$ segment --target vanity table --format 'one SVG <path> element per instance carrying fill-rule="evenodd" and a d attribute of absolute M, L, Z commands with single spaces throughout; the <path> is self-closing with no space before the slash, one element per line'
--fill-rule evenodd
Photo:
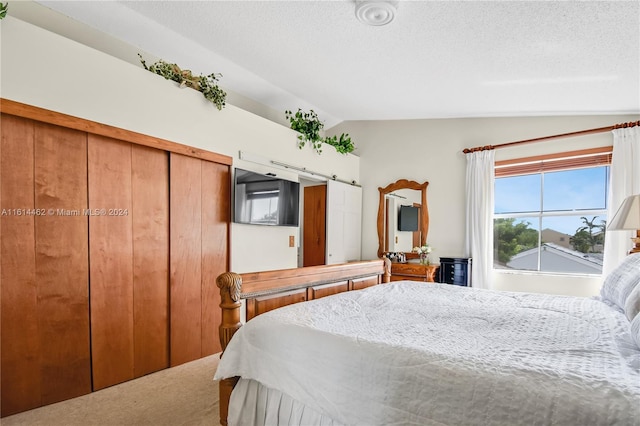
<path fill-rule="evenodd" d="M 408 263 L 391 262 L 391 275 L 390 280 L 393 281 L 407 280 L 429 282 L 435 282 L 436 272 L 439 268 L 439 264 L 432 264 L 428 265 L 424 264 L 406 262 Z"/>

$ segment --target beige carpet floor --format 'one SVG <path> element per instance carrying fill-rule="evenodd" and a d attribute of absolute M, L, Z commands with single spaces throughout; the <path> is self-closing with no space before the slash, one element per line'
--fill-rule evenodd
<path fill-rule="evenodd" d="M 184 426 L 219 425 L 219 415 L 218 383 L 212 380 L 219 361 L 219 353 L 208 357 L 155 373 L 83 396 L 0 419 L 1 426 L 128 426 L 149 425 Z"/>

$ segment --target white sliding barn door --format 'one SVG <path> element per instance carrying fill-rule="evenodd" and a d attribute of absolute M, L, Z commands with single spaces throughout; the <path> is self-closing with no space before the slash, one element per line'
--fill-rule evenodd
<path fill-rule="evenodd" d="M 361 230 L 362 208 L 362 191 L 360 187 L 329 180 L 327 184 L 326 231 L 326 264 L 335 264 L 361 260 Z"/>

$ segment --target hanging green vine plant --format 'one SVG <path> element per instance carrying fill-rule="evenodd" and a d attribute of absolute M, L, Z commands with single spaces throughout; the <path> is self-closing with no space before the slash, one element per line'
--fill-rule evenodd
<path fill-rule="evenodd" d="M 300 109 L 294 114 L 290 110 L 285 111 L 285 116 L 290 122 L 290 128 L 300 133 L 297 138 L 298 140 L 298 146 L 301 150 L 307 142 L 311 144 L 314 150 L 319 154 L 322 152 L 322 144 L 324 143 L 333 146 L 337 152 L 344 154 L 352 152 L 355 147 L 349 135 L 344 133 L 339 137 L 335 136 L 322 138 L 319 132 L 324 128 L 324 124 L 319 120 L 317 115 L 313 109 L 306 113 Z"/>
<path fill-rule="evenodd" d="M 138 55 L 143 66 L 147 70 L 165 78 L 179 83 L 181 87 L 188 87 L 200 91 L 206 99 L 213 103 L 219 111 L 225 107 L 226 96 L 226 92 L 219 87 L 217 83 L 222 74 L 213 73 L 206 76 L 193 76 L 191 70 L 182 70 L 175 64 L 171 64 L 161 60 L 149 66 L 147 66 L 145 61 L 139 53 Z"/>
<path fill-rule="evenodd" d="M 301 150 L 308 141 L 319 154 L 321 151 L 322 139 L 320 135 L 320 132 L 325 125 L 321 122 L 320 122 L 314 110 L 310 110 L 308 113 L 299 109 L 295 114 L 288 110 L 285 112 L 285 116 L 290 122 L 290 128 L 300 133 L 297 138 L 298 140 L 298 146 Z"/>
<path fill-rule="evenodd" d="M 6 17 L 8 9 L 8 2 L 6 3 L 0 3 L 0 20 Z"/>
<path fill-rule="evenodd" d="M 337 152 L 344 154 L 351 153 L 355 148 L 355 147 L 349 135 L 344 133 L 338 138 L 337 136 L 327 137 L 324 139 L 324 143 L 334 146 Z"/>

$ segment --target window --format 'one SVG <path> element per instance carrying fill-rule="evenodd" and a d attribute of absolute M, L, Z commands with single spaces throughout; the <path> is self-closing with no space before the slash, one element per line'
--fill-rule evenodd
<path fill-rule="evenodd" d="M 494 223 L 494 269 L 503 269 L 583 274 L 601 274 L 606 222 L 607 197 L 611 148 L 603 148 L 501 162 L 496 164 Z"/>

